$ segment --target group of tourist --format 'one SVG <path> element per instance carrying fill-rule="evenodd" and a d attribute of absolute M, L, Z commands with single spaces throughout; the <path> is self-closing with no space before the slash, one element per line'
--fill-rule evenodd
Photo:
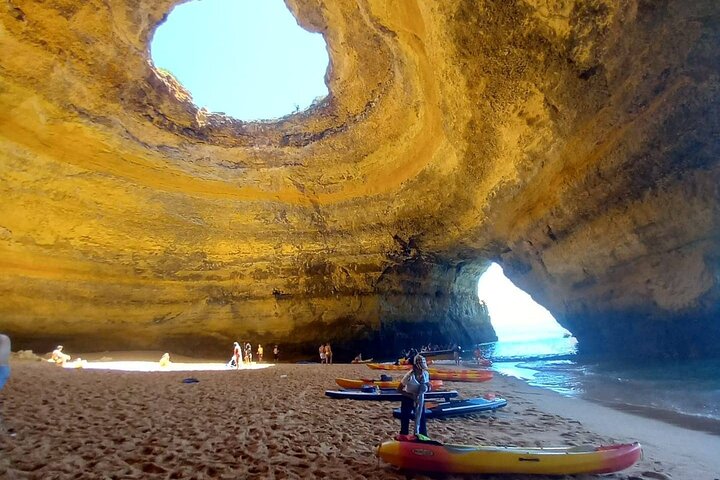
<path fill-rule="evenodd" d="M 332 364 L 332 360 L 333 354 L 331 347 L 329 343 L 325 343 L 320 345 L 319 350 L 320 364 Z"/>
<path fill-rule="evenodd" d="M 234 342 L 233 347 L 233 353 L 228 365 L 229 367 L 233 367 L 238 369 L 245 363 L 249 364 L 253 362 L 253 357 L 252 346 L 248 341 L 242 345 L 238 342 Z M 261 363 L 263 361 L 264 353 L 264 349 L 262 345 L 258 344 L 255 354 L 256 354 L 257 363 Z M 273 349 L 273 356 L 274 362 L 279 362 L 279 346 L 276 344 Z"/>

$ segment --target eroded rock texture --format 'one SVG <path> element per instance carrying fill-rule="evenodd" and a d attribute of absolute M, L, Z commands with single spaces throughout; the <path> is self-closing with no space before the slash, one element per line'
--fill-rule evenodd
<path fill-rule="evenodd" d="M 225 349 L 233 339 L 283 343 L 286 352 L 311 352 L 320 341 L 334 341 L 336 353 L 372 346 L 377 353 L 435 337 L 438 342 L 489 340 L 495 335 L 478 305 L 475 283 L 490 261 L 498 261 L 513 280 L 551 310 L 579 338 L 584 349 L 679 355 L 718 353 L 720 263 L 718 161 L 720 130 L 720 5 L 714 0 L 677 2 L 640 0 L 524 0 L 482 1 L 287 0 L 303 27 L 324 34 L 332 61 L 326 78 L 331 94 L 321 105 L 273 123 L 243 123 L 197 110 L 181 86 L 151 68 L 148 45 L 154 30 L 176 2 L 165 0 L 7 1 L 0 5 L 0 294 L 0 329 L 13 335 L 19 347 L 47 348 L 60 339 L 77 351 L 113 348 L 162 348 L 205 353 Z"/>

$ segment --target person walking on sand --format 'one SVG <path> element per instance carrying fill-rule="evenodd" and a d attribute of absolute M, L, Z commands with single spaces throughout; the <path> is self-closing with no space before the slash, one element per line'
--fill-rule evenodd
<path fill-rule="evenodd" d="M 459 366 L 460 364 L 461 356 L 462 352 L 462 348 L 459 344 L 454 347 L 453 351 L 453 355 L 455 364 Z"/>
<path fill-rule="evenodd" d="M 264 351 L 262 345 L 260 344 L 258 344 L 257 351 L 257 361 L 258 363 L 262 363 L 263 359 L 263 355 Z"/>
<path fill-rule="evenodd" d="M 326 361 L 325 345 L 321 344 L 319 348 L 319 351 L 320 363 L 325 365 Z"/>
<path fill-rule="evenodd" d="M 415 437 L 422 439 L 427 439 L 427 429 L 425 415 L 424 416 L 425 406 L 424 395 L 430 388 L 430 379 L 426 361 L 424 357 L 413 350 L 411 351 L 413 368 L 406 373 L 400 382 L 398 389 L 403 395 L 401 406 L 401 430 L 398 439 L 403 440 L 407 440 L 408 438 L 411 413 L 414 409 L 414 428 Z"/>
<path fill-rule="evenodd" d="M 325 343 L 325 348 L 326 364 L 332 364 L 332 355 L 333 355 L 331 347 L 329 343 Z"/>
<path fill-rule="evenodd" d="M 274 362 L 279 362 L 279 346 L 276 344 L 273 349 L 273 354 Z"/>

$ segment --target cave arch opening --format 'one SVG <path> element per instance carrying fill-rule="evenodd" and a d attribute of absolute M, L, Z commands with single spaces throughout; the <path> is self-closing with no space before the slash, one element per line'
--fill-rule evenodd
<path fill-rule="evenodd" d="M 169 74 L 188 91 L 196 105 L 210 112 L 223 114 L 244 121 L 273 120 L 305 110 L 321 102 L 329 95 L 325 79 L 329 63 L 327 46 L 321 34 L 308 32 L 299 25 L 283 0 L 205 0 L 187 2 L 176 6 L 168 15 L 166 21 L 158 26 L 152 38 L 150 52 L 155 68 L 164 76 Z"/>
<path fill-rule="evenodd" d="M 487 308 L 492 325 L 497 335 L 499 342 L 529 342 L 550 339 L 571 337 L 571 333 L 559 324 L 549 311 L 534 301 L 530 295 L 516 286 L 504 275 L 502 267 L 496 263 L 492 263 L 481 276 L 478 282 L 478 298 Z"/>

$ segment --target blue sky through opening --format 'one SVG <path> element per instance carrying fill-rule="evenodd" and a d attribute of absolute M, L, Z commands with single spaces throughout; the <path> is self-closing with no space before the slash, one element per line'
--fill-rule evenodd
<path fill-rule="evenodd" d="M 529 340 L 547 338 L 558 338 L 569 332 L 560 326 L 549 311 L 534 301 L 530 295 L 517 287 L 505 276 L 501 267 L 494 262 L 478 281 L 478 298 L 486 302 L 493 326 L 500 340 L 505 341 Z"/>
<path fill-rule="evenodd" d="M 157 28 L 151 46 L 151 56 L 156 67 L 170 71 L 192 95 L 195 104 L 212 112 L 223 112 L 230 116 L 243 120 L 275 119 L 309 107 L 316 98 L 327 96 L 328 92 L 324 80 L 329 61 L 325 41 L 320 34 L 311 33 L 301 28 L 282 0 L 199 0 L 178 5 L 171 12 L 166 22 Z"/>

